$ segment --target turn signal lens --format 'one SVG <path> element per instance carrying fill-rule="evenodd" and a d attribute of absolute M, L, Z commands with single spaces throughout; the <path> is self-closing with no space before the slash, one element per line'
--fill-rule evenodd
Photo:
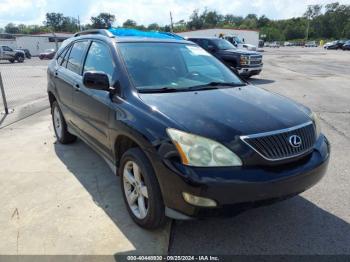
<path fill-rule="evenodd" d="M 185 201 L 190 204 L 197 206 L 206 207 L 216 207 L 217 205 L 217 203 L 213 200 L 208 198 L 196 196 L 186 192 L 183 192 L 182 194 Z"/>

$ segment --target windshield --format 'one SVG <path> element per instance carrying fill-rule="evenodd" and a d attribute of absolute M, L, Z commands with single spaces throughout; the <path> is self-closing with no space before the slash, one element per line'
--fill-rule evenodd
<path fill-rule="evenodd" d="M 241 85 L 244 83 L 224 65 L 203 49 L 195 45 L 175 43 L 120 43 L 119 47 L 130 76 L 136 88 L 140 91 L 162 90 L 166 87 L 176 91 L 180 91 L 188 89 L 195 86 L 206 85 L 213 82 L 227 83 Z"/>
<path fill-rule="evenodd" d="M 239 37 L 234 37 L 234 41 L 235 40 L 237 44 L 243 44 L 243 43 Z"/>
<path fill-rule="evenodd" d="M 212 41 L 216 46 L 218 49 L 223 50 L 232 49 L 236 49 L 236 47 L 228 41 L 224 39 L 212 39 Z"/>

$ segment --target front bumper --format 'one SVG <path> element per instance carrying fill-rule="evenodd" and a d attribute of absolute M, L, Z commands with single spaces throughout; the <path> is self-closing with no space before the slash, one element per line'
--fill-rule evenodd
<path fill-rule="evenodd" d="M 264 166 L 221 167 L 215 168 L 197 168 L 185 166 L 179 163 L 175 163 L 165 160 L 160 163 L 156 164 L 155 168 L 160 184 L 168 216 L 181 219 L 214 215 L 221 214 L 232 214 L 239 210 L 284 199 L 298 194 L 308 189 L 318 182 L 324 175 L 327 169 L 329 158 L 329 144 L 326 138 L 322 135 L 319 139 L 312 153 L 307 156 L 292 163 L 268 167 Z M 194 206 L 185 202 L 182 196 L 182 192 L 186 192 L 194 195 L 212 199 L 216 201 L 218 207 L 212 208 L 206 208 Z"/>
<path fill-rule="evenodd" d="M 260 73 L 262 70 L 262 65 L 258 65 L 260 66 L 248 67 L 237 68 L 238 71 L 241 76 L 249 76 L 256 75 L 260 74 Z"/>

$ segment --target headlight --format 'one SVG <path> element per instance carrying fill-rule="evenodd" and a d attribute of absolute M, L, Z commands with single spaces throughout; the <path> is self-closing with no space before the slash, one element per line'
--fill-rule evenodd
<path fill-rule="evenodd" d="M 310 116 L 314 124 L 316 133 L 316 139 L 318 138 L 321 132 L 321 129 L 320 122 L 319 118 L 316 113 L 312 112 Z"/>
<path fill-rule="evenodd" d="M 203 167 L 226 166 L 241 166 L 242 162 L 240 158 L 230 150 L 223 145 L 219 143 L 209 139 L 174 129 L 168 127 L 167 132 L 170 137 L 175 145 L 181 157 L 182 163 L 186 165 L 192 166 Z"/>
<path fill-rule="evenodd" d="M 240 60 L 240 64 L 243 65 L 248 65 L 249 63 L 249 56 L 241 55 Z"/>

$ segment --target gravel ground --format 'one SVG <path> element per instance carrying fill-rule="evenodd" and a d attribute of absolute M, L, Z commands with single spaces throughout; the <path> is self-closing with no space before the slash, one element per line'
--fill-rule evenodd
<path fill-rule="evenodd" d="M 289 47 L 291 48 L 265 49 L 264 56 L 264 68 L 261 75 L 252 79 L 252 83 L 266 89 L 286 96 L 308 106 L 319 114 L 323 131 L 330 140 L 332 147 L 331 159 L 328 171 L 324 179 L 313 188 L 294 198 L 271 206 L 251 210 L 232 218 L 215 218 L 197 221 L 183 222 L 174 222 L 172 230 L 172 239 L 170 249 L 170 254 L 264 254 L 268 255 L 281 254 L 309 255 L 314 254 L 350 254 L 350 163 L 347 158 L 350 151 L 350 52 L 338 51 L 326 51 L 320 48 L 305 48 Z"/>

